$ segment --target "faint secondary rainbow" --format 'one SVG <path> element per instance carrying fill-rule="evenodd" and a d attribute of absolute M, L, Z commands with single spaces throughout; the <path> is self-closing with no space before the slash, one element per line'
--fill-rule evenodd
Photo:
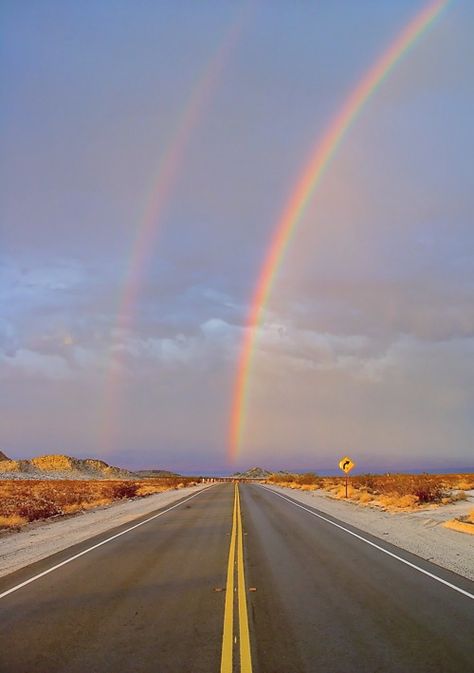
<path fill-rule="evenodd" d="M 403 56 L 429 28 L 452 0 L 436 0 L 431 2 L 413 18 L 371 68 L 366 73 L 349 95 L 323 135 L 314 148 L 292 192 L 278 221 L 258 277 L 246 321 L 245 333 L 241 348 L 233 391 L 229 435 L 229 457 L 231 461 L 235 460 L 241 443 L 246 414 L 247 394 L 253 354 L 255 349 L 258 327 L 262 317 L 263 310 L 268 301 L 276 276 L 288 246 L 326 169 L 352 124 L 364 106 Z"/>
<path fill-rule="evenodd" d="M 194 86 L 177 122 L 161 161 L 156 175 L 152 182 L 153 186 L 152 191 L 147 200 L 146 207 L 138 227 L 138 231 L 133 244 L 126 274 L 126 278 L 119 304 L 118 321 L 122 326 L 127 326 L 133 316 L 133 312 L 140 290 L 144 270 L 153 254 L 153 248 L 158 232 L 160 219 L 171 198 L 188 148 L 194 132 L 201 121 L 224 70 L 235 47 L 248 16 L 250 4 L 239 14 L 223 38 L 218 48 Z"/>
<path fill-rule="evenodd" d="M 238 14 L 221 40 L 215 52 L 193 87 L 174 128 L 155 175 L 151 182 L 153 187 L 147 199 L 144 211 L 140 219 L 132 246 L 118 303 L 117 315 L 111 341 L 133 326 L 135 315 L 135 310 L 145 273 L 150 263 L 158 234 L 160 222 L 175 190 L 176 185 L 186 154 L 194 133 L 201 121 L 233 51 L 237 44 L 243 28 L 254 5 L 254 0 L 250 0 Z M 111 348 L 100 412 L 101 444 L 104 449 L 111 444 L 117 423 L 115 417 L 118 412 L 124 353 L 121 349 Z"/>

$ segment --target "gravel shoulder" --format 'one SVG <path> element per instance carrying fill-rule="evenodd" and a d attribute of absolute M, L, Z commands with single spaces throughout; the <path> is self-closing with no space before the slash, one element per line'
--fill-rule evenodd
<path fill-rule="evenodd" d="M 116 503 L 69 517 L 33 523 L 21 531 L 5 533 L 0 536 L 0 577 L 4 576 L 103 532 L 134 520 L 149 513 L 172 504 L 180 499 L 209 487 L 206 483 L 201 485 L 171 490 L 134 500 Z"/>
<path fill-rule="evenodd" d="M 468 500 L 432 509 L 425 509 L 414 512 L 393 513 L 336 499 L 321 491 L 306 492 L 284 487 L 266 485 L 267 488 L 286 495 L 301 503 L 333 516 L 364 531 L 391 543 L 422 558 L 474 581 L 474 536 L 462 533 L 443 527 L 445 521 L 466 513 L 474 507 L 474 491 L 468 492 Z"/>

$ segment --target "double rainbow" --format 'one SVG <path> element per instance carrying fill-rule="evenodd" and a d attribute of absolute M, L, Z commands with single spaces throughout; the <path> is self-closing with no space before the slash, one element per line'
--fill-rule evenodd
<path fill-rule="evenodd" d="M 347 133 L 364 106 L 400 60 L 441 14 L 452 0 L 436 0 L 431 2 L 411 20 L 374 65 L 368 71 L 349 95 L 338 113 L 314 148 L 300 176 L 277 224 L 261 269 L 252 299 L 246 322 L 245 333 L 240 353 L 234 386 L 229 433 L 229 460 L 234 461 L 240 448 L 245 422 L 248 386 L 259 325 L 273 285 L 287 248 L 319 184 L 324 173 Z"/>

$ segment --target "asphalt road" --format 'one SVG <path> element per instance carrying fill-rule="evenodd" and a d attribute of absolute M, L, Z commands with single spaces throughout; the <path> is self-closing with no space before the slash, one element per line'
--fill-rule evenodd
<path fill-rule="evenodd" d="M 125 531 L 128 526 L 106 533 L 0 580 L 0 672 L 5 673 L 149 673 L 252 672 L 257 673 L 396 673 L 466 673 L 474 670 L 474 600 L 434 578 L 438 578 L 474 595 L 473 583 L 343 524 L 344 530 L 304 509 L 257 485 L 240 485 L 240 499 L 231 484 L 212 487 L 156 518 L 142 517 L 145 523 L 109 541 L 112 535 Z M 54 567 L 59 567 L 7 595 L 1 594 Z M 370 545 L 370 541 L 408 562 L 405 563 Z M 98 547 L 60 566 L 61 563 L 102 542 Z M 249 635 L 250 648 L 241 647 Z"/>
<path fill-rule="evenodd" d="M 474 601 L 374 548 L 344 531 L 258 486 L 241 488 L 246 538 L 248 583 L 257 589 L 250 597 L 251 630 L 255 671 L 273 673 L 383 673 L 456 673 L 474 671 Z M 376 543 L 432 573 L 474 594 L 473 583 L 359 531 L 363 538 Z M 356 531 L 353 527 L 341 524 L 349 530 Z"/>

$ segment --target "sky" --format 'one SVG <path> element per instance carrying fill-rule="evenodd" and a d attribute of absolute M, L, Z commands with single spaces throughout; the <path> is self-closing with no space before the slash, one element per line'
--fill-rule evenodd
<path fill-rule="evenodd" d="M 15 459 L 56 452 L 98 458 L 129 468 L 157 468 L 210 473 L 262 465 L 271 469 L 328 470 L 348 453 L 361 471 L 474 468 L 474 252 L 472 162 L 474 151 L 474 3 L 454 0 L 397 66 L 366 105 L 334 157 L 283 259 L 260 326 L 249 380 L 246 422 L 237 461 L 229 463 L 228 436 L 234 382 L 250 301 L 274 229 L 312 148 L 357 82 L 426 1 L 413 0 L 237 0 L 98 2 L 3 0 L 0 11 L 0 448 Z M 133 250 L 179 139 L 180 149 L 159 215 L 147 222 L 152 234 L 131 280 Z M 180 131 L 190 101 L 206 87 L 185 135 Z M 138 288 L 131 308 L 123 300 L 132 280 Z"/>

